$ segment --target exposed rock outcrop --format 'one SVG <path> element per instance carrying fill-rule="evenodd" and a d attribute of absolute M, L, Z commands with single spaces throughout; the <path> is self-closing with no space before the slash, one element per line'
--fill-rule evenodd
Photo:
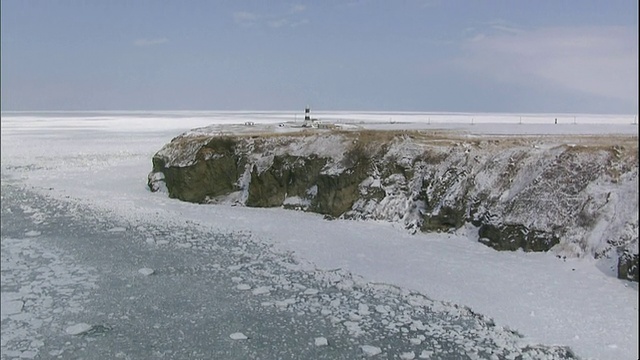
<path fill-rule="evenodd" d="M 498 250 L 546 251 L 552 249 L 562 256 L 612 256 L 619 253 L 619 277 L 638 281 L 638 160 L 637 137 L 476 137 L 432 132 L 382 131 L 318 131 L 305 133 L 221 136 L 195 131 L 175 138 L 154 156 L 148 185 L 153 191 L 166 188 L 170 197 L 198 203 L 229 202 L 258 207 L 282 206 L 325 214 L 330 217 L 387 220 L 401 223 L 412 231 L 450 231 L 471 223 L 478 228 L 479 241 Z"/>
<path fill-rule="evenodd" d="M 618 260 L 618 277 L 621 279 L 630 280 L 638 282 L 639 280 L 639 268 L 638 270 L 639 257 L 638 253 L 633 254 L 626 250 L 620 256 Z"/>

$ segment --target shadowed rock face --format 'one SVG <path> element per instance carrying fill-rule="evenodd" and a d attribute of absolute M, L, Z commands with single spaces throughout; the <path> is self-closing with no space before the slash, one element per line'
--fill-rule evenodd
<path fill-rule="evenodd" d="M 167 158 L 153 156 L 153 169 L 161 169 L 170 197 L 179 199 L 184 201 L 200 203 L 205 201 L 207 197 L 214 197 L 227 194 L 236 190 L 235 183 L 240 175 L 238 171 L 243 167 L 242 158 L 235 154 L 236 145 L 234 140 L 227 138 L 215 138 L 203 145 L 198 152 L 191 166 L 180 167 L 174 166 L 167 166 Z"/>
<path fill-rule="evenodd" d="M 555 137 L 535 138 L 495 138 L 469 139 L 436 133 L 356 131 L 350 132 L 325 131 L 307 134 L 250 136 L 179 136 L 161 150 L 153 157 L 153 170 L 149 177 L 149 187 L 154 191 L 165 186 L 170 197 L 192 202 L 231 202 L 256 207 L 284 207 L 305 210 L 342 218 L 386 220 L 403 223 L 411 231 L 450 231 L 472 223 L 477 229 L 480 242 L 499 250 L 547 251 L 551 249 L 564 256 L 612 256 L 619 253 L 618 277 L 638 281 L 638 151 L 636 138 Z"/>
<path fill-rule="evenodd" d="M 170 196 L 184 201 L 201 203 L 208 197 L 214 197 L 226 194 L 236 190 L 234 184 L 238 177 L 238 166 L 236 156 L 229 156 L 216 159 L 212 159 L 198 162 L 192 166 L 184 168 L 171 167 L 166 169 L 165 173 L 165 182 L 172 185 L 168 187 Z"/>
<path fill-rule="evenodd" d="M 637 283 L 640 279 L 639 262 L 639 257 L 638 253 L 633 254 L 625 250 L 620 256 L 618 260 L 618 278 L 622 279 L 636 281 Z"/>
<path fill-rule="evenodd" d="M 490 224 L 482 224 L 479 228 L 479 233 L 480 241 L 497 250 L 513 250 L 522 249 L 526 251 L 546 251 L 550 249 L 555 245 L 559 243 L 559 239 L 551 232 L 529 229 L 522 225 L 507 225 L 503 224 L 498 226 Z"/>
<path fill-rule="evenodd" d="M 253 166 L 251 172 L 251 185 L 248 190 L 247 206 L 260 207 L 273 207 L 282 206 L 286 197 L 296 196 L 302 198 L 306 197 L 310 184 L 314 184 L 319 181 L 321 169 L 326 165 L 327 158 L 319 158 L 313 155 L 307 158 L 285 155 L 281 156 L 274 156 L 272 165 L 260 174 L 256 166 Z"/>

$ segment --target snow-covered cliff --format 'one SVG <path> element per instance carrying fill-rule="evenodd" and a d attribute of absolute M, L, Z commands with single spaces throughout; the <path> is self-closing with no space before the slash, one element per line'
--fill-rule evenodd
<path fill-rule="evenodd" d="M 479 241 L 499 250 L 554 251 L 560 256 L 617 257 L 619 278 L 638 280 L 638 149 L 636 136 L 479 136 L 429 131 L 314 130 L 305 132 L 257 133 L 226 135 L 201 129 L 183 134 L 164 146 L 153 158 L 153 169 L 149 176 L 149 187 L 153 190 L 166 189 L 171 197 L 198 203 L 227 203 L 263 207 L 280 206 L 325 214 L 329 217 L 384 220 L 401 223 L 411 231 L 450 231 L 471 223 L 477 228 Z"/>

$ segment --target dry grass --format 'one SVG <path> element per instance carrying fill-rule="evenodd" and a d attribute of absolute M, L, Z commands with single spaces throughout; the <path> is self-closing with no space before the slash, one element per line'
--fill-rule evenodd
<path fill-rule="evenodd" d="M 628 157 L 638 160 L 638 137 L 634 135 L 536 135 L 510 135 L 504 136 L 486 135 L 470 138 L 465 134 L 452 131 L 420 130 L 373 130 L 363 129 L 355 130 L 333 129 L 317 129 L 301 128 L 300 131 L 283 132 L 283 133 L 258 129 L 254 132 L 248 132 L 236 134 L 222 133 L 218 134 L 178 137 L 173 140 L 176 146 L 180 146 L 185 143 L 205 141 L 214 137 L 229 139 L 257 138 L 266 139 L 281 138 L 282 140 L 289 139 L 293 141 L 297 138 L 312 136 L 318 136 L 341 135 L 348 139 L 353 139 L 354 143 L 367 152 L 371 152 L 373 147 L 388 144 L 394 139 L 403 138 L 414 140 L 417 144 L 446 146 L 467 143 L 475 147 L 491 147 L 496 148 L 525 147 L 537 145 L 565 146 L 570 145 L 569 151 L 582 152 L 589 152 L 608 151 L 617 156 Z M 289 143 L 284 140 L 283 144 Z"/>

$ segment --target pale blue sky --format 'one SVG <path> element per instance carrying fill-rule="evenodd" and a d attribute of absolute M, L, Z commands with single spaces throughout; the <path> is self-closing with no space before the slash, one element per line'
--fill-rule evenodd
<path fill-rule="evenodd" d="M 1 0 L 1 110 L 297 110 L 307 105 L 319 110 L 618 113 L 634 114 L 638 112 L 638 0 L 444 1 L 156 1 L 62 1 Z"/>

